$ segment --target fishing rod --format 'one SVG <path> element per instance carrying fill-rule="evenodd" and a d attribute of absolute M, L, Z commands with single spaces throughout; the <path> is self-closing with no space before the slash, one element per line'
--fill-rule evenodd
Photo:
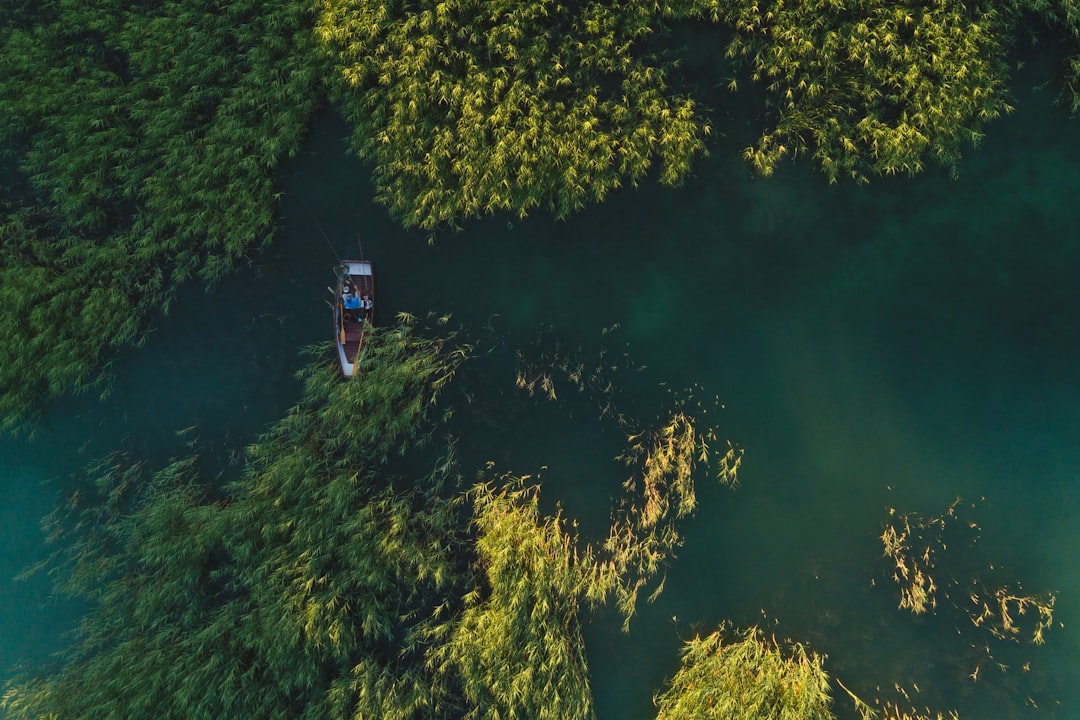
<path fill-rule="evenodd" d="M 344 264 L 337 252 L 314 213 L 312 212 L 312 217 L 324 239 L 340 265 Z"/>
<path fill-rule="evenodd" d="M 343 265 L 344 264 L 337 252 L 310 205 L 302 197 L 301 200 L 305 206 L 319 230 L 329 248 L 330 248 L 332 253 L 337 260 L 339 265 Z"/>

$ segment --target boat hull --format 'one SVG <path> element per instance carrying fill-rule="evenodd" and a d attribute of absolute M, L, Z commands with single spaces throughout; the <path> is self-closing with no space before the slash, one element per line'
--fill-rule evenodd
<path fill-rule="evenodd" d="M 374 322 L 374 306 L 375 290 L 373 264 L 369 261 L 343 260 L 338 269 L 333 308 L 334 340 L 341 370 L 344 376 L 351 377 L 356 374 L 359 361 L 362 356 L 366 336 Z M 351 287 L 353 293 L 357 298 L 369 297 L 372 301 L 372 307 L 366 308 L 346 307 L 344 298 L 347 285 Z"/>

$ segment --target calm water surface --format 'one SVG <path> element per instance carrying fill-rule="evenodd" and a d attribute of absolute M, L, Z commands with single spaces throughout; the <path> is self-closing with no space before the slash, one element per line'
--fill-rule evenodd
<path fill-rule="evenodd" d="M 617 374 L 623 403 L 645 419 L 665 405 L 668 388 L 698 387 L 720 432 L 747 450 L 739 490 L 731 492 L 701 481 L 699 514 L 684 525 L 686 538 L 659 602 L 643 608 L 627 636 L 607 612 L 588 619 L 586 633 L 600 719 L 649 719 L 652 694 L 675 669 L 680 641 L 726 620 L 763 624 L 829 655 L 829 670 L 867 698 L 899 681 L 919 705 L 957 708 L 964 717 L 1077 717 L 1080 602 L 1078 434 L 1080 427 L 1080 285 L 1074 276 L 1080 265 L 1080 149 L 1075 126 L 1052 107 L 1050 91 L 1018 90 L 1017 112 L 993 124 L 983 147 L 969 155 L 956 182 L 937 172 L 857 187 L 828 187 L 806 166 L 793 167 L 768 180 L 754 179 L 736 151 L 754 138 L 743 119 L 716 122 L 727 137 L 679 191 L 644 185 L 559 224 L 545 217 L 483 220 L 428 244 L 426 234 L 403 232 L 373 201 L 367 168 L 345 155 L 343 122 L 330 114 L 318 120 L 305 153 L 291 164 L 278 242 L 210 294 L 184 288 L 173 314 L 158 321 L 146 348 L 122 355 L 112 396 L 54 402 L 36 439 L 0 439 L 3 550 L 0 559 L 0 663 L 44 662 L 80 608 L 49 601 L 46 581 L 12 582 L 11 577 L 46 551 L 37 525 L 78 466 L 121 447 L 157 464 L 188 449 L 174 431 L 192 426 L 229 473 L 237 452 L 298 398 L 299 347 L 324 340 L 333 256 L 358 254 L 357 234 L 378 269 L 380 314 L 450 312 L 471 333 L 489 325 L 508 344 L 526 344 L 540 335 L 630 361 L 638 370 Z M 1002 674 L 979 655 L 984 636 L 946 614 L 918 619 L 898 611 L 877 541 L 888 507 L 932 516 L 958 497 L 971 501 L 980 541 L 946 570 L 959 576 L 994 571 L 1034 592 L 1057 591 L 1056 627 L 1044 647 L 1007 646 L 993 652 L 1010 669 Z M 484 438 L 482 422 L 465 444 L 469 461 L 489 458 L 520 473 L 542 471 L 545 497 L 581 519 L 586 533 L 601 526 L 623 473 L 611 460 L 620 439 L 585 397 L 527 407 Z M 494 364 L 495 381 L 509 389 L 513 370 Z M 1034 69 L 1021 78 L 1029 86 L 1044 79 Z M 333 250 L 312 221 L 315 215 L 331 239 Z M 983 664 L 977 683 L 967 676 Z"/>

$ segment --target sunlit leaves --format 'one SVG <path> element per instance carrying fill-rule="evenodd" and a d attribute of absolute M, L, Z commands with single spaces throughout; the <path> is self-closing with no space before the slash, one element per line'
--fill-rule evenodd
<path fill-rule="evenodd" d="M 896 3 L 876 0 L 842 3 L 829 0 L 793 3 L 771 2 L 720 3 L 701 0 L 694 3 L 701 14 L 711 14 L 734 27 L 737 33 L 728 52 L 747 61 L 755 78 L 769 89 L 777 114 L 775 123 L 745 155 L 762 174 L 769 175 L 784 158 L 808 153 L 831 181 L 843 178 L 864 180 L 870 175 L 920 172 L 929 161 L 954 169 L 964 147 L 978 143 L 984 124 L 1009 110 L 1003 89 L 1006 80 L 1005 41 L 1012 17 L 1007 10 L 946 0 Z"/>
<path fill-rule="evenodd" d="M 588 559 L 578 558 L 576 534 L 568 533 L 560 516 L 542 518 L 538 509 L 538 489 L 513 480 L 506 486 L 479 485 L 471 490 L 477 534 L 476 549 L 486 588 L 466 596 L 466 606 L 450 631 L 447 642 L 432 653 L 441 671 L 457 673 L 466 700 L 468 720 L 581 720 L 592 717 L 592 701 L 578 616 L 580 604 L 589 580 Z"/>
<path fill-rule="evenodd" d="M 681 667 L 655 700 L 658 710 L 657 720 L 832 720 L 829 679 L 822 666 L 823 658 L 799 643 L 783 646 L 773 638 L 767 638 L 756 628 L 734 633 L 722 628 L 708 636 L 691 639 L 683 647 Z"/>
<path fill-rule="evenodd" d="M 466 349 L 446 347 L 451 340 L 424 340 L 403 327 L 373 334 L 363 364 L 370 383 L 342 379 L 334 364 L 322 362 L 308 372 L 303 403 L 250 448 L 248 469 L 218 503 L 204 498 L 198 457 L 177 462 L 152 475 L 118 457 L 89 469 L 104 502 L 72 499 L 51 525 L 58 550 L 50 566 L 60 589 L 92 603 L 62 672 L 9 685 L 2 706 L 7 718 L 216 717 L 240 718 L 349 717 L 403 720 L 437 704 L 437 689 L 424 674 L 418 627 L 458 579 L 459 502 L 439 499 L 433 492 L 445 478 L 440 465 L 410 484 L 377 474 L 389 456 L 423 436 L 440 381 L 452 376 Z M 346 421 L 359 431 L 336 443 Z"/>
<path fill-rule="evenodd" d="M 602 198 L 620 185 L 637 183 L 658 163 L 660 181 L 675 184 L 687 174 L 693 157 L 702 152 L 703 123 L 691 99 L 671 94 L 661 62 L 642 55 L 642 40 L 652 32 L 653 14 L 646 6 L 612 6 L 601 2 L 567 5 L 545 0 L 442 0 L 407 5 L 386 0 L 321 0 L 317 34 L 337 68 L 334 97 L 355 128 L 353 144 L 362 157 L 373 162 L 380 197 L 405 225 L 432 229 L 501 210 L 521 215 L 540 207 L 562 217 Z"/>

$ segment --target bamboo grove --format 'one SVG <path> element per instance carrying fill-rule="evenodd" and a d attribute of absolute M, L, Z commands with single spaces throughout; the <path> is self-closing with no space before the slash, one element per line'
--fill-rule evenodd
<path fill-rule="evenodd" d="M 1075 0 L 917 1 L 668 0 L 660 3 L 560 2 L 553 0 L 293 0 L 271 4 L 259 0 L 134 3 L 115 0 L 12 2 L 0 4 L 0 143 L 6 155 L 0 202 L 0 421 L 6 429 L 21 424 L 49 397 L 93 384 L 119 348 L 142 341 L 153 314 L 167 310 L 178 285 L 191 277 L 210 285 L 273 236 L 280 161 L 298 150 L 313 113 L 329 99 L 353 126 L 352 146 L 371 165 L 379 198 L 405 226 L 436 230 L 499 211 L 521 216 L 537 208 L 562 217 L 649 177 L 670 185 L 684 181 L 709 143 L 724 143 L 691 84 L 679 74 L 677 51 L 659 52 L 666 28 L 676 23 L 713 23 L 718 44 L 738 65 L 732 87 L 746 77 L 767 89 L 768 106 L 760 141 L 744 152 L 756 170 L 769 175 L 787 158 L 807 156 L 832 180 L 917 172 L 931 162 L 953 168 L 993 118 L 1009 110 L 1007 53 L 1019 33 L 1056 33 L 1076 49 L 1080 20 Z M 1074 111 L 1080 106 L 1080 54 L 1074 53 L 1060 75 L 1062 98 Z"/>

